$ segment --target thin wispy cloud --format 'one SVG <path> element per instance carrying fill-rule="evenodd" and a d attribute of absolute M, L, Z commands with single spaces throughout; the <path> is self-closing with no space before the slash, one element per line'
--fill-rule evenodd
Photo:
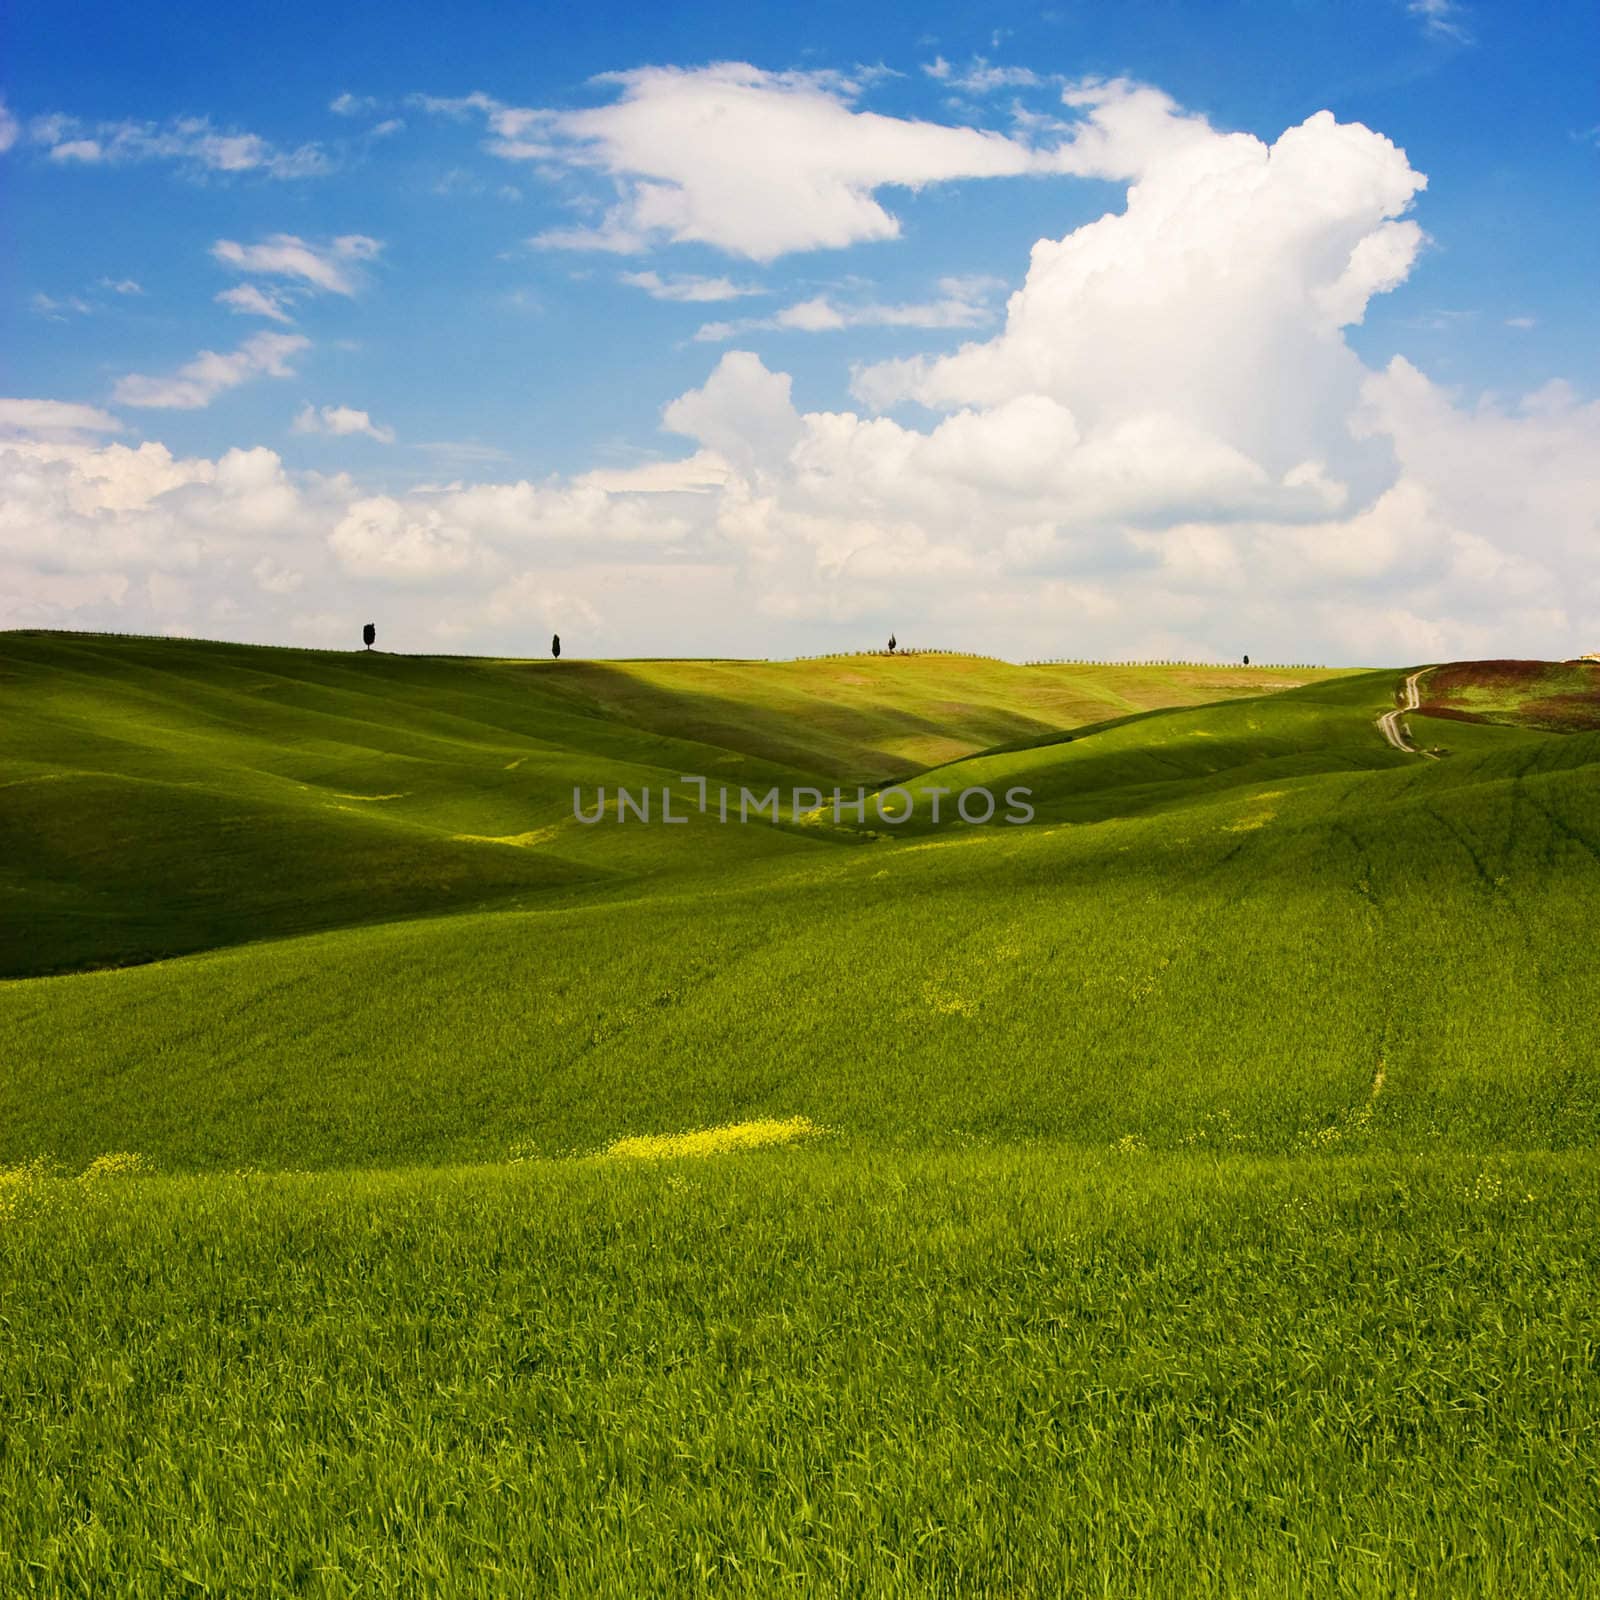
<path fill-rule="evenodd" d="M 214 297 L 216 302 L 227 307 L 236 314 L 258 316 L 284 324 L 292 324 L 294 320 L 288 311 L 285 299 L 278 292 L 250 283 L 245 283 L 217 293 Z"/>
<path fill-rule="evenodd" d="M 0 437 L 15 435 L 52 440 L 121 432 L 124 426 L 117 418 L 101 409 L 82 404 L 45 399 L 0 398 Z"/>
<path fill-rule="evenodd" d="M 1454 0 L 1408 0 L 1407 11 L 1420 20 L 1426 33 L 1433 37 L 1461 43 L 1472 43 L 1472 37 L 1466 23 L 1463 8 Z"/>
<path fill-rule="evenodd" d="M 165 160 L 197 174 L 258 174 L 283 180 L 320 176 L 332 170 L 332 159 L 319 144 L 305 143 L 288 150 L 255 133 L 218 128 L 206 117 L 181 117 L 162 123 L 129 120 L 88 122 L 67 114 L 51 114 L 32 119 L 27 129 L 32 143 L 42 146 L 49 161 L 64 166 L 116 166 Z"/>
<path fill-rule="evenodd" d="M 941 279 L 938 298 L 920 302 L 840 302 L 826 294 L 793 303 L 768 317 L 706 323 L 693 335 L 697 342 L 724 342 L 754 331 L 780 331 L 822 333 L 864 328 L 956 329 L 977 327 L 993 320 L 992 295 L 1004 285 L 1003 280 L 988 278 L 951 278 Z"/>
<path fill-rule="evenodd" d="M 353 296 L 363 284 L 359 264 L 374 259 L 382 249 L 381 242 L 363 235 L 344 235 L 320 245 L 294 235 L 277 233 L 258 243 L 246 245 L 231 239 L 217 240 L 210 254 L 220 263 L 242 273 L 285 278 L 311 290 Z"/>
<path fill-rule="evenodd" d="M 172 374 L 161 376 L 130 374 L 118 380 L 112 391 L 115 403 L 138 408 L 195 410 L 209 406 L 218 396 L 256 376 L 286 378 L 295 375 L 289 360 L 310 347 L 310 341 L 303 336 L 265 333 L 252 336 L 231 353 L 204 350 Z"/>
<path fill-rule="evenodd" d="M 37 291 L 30 299 L 30 307 L 36 314 L 55 321 L 65 321 L 69 315 L 89 315 L 96 309 L 93 305 L 79 296 L 71 295 L 59 298 Z"/>
<path fill-rule="evenodd" d="M 328 111 L 346 120 L 378 115 L 389 108 L 387 103 L 374 96 L 360 95 L 346 91 L 335 97 L 328 105 Z M 366 130 L 366 138 L 386 138 L 403 130 L 406 125 L 402 118 L 388 114 Z"/>
<path fill-rule="evenodd" d="M 142 286 L 135 280 L 103 277 L 81 292 L 51 294 L 43 291 L 35 292 L 29 299 L 30 310 L 49 321 L 63 322 L 72 317 L 87 316 L 106 311 L 115 301 L 108 302 L 102 297 L 108 293 L 120 300 L 145 294 Z"/>
<path fill-rule="evenodd" d="M 711 303 L 764 294 L 766 290 L 758 285 L 740 284 L 721 276 L 670 275 L 665 278 L 654 271 L 621 273 L 618 280 L 623 283 L 642 290 L 655 299 L 683 303 Z"/>
<path fill-rule="evenodd" d="M 426 454 L 445 465 L 474 466 L 502 464 L 512 459 L 504 449 L 474 440 L 457 441 L 427 441 L 414 444 L 409 447 Z"/>
<path fill-rule="evenodd" d="M 941 56 L 922 66 L 924 74 L 951 89 L 968 95 L 979 96 L 1010 88 L 1038 88 L 1048 83 L 1065 81 L 1053 75 L 1042 75 L 1027 67 L 993 65 L 983 56 L 977 56 L 964 68 L 957 68 Z"/>

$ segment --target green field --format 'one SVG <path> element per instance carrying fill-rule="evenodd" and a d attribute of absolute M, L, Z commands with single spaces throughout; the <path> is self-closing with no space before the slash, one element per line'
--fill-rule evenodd
<path fill-rule="evenodd" d="M 1375 729 L 1404 673 L 1049 666 L 936 656 L 792 662 L 522 662 L 325 653 L 85 636 L 2 634 L 0 654 L 0 1594 L 1585 1595 L 1600 1563 L 1600 1166 L 1593 911 L 1600 888 L 1600 733 L 1451 714 L 1476 680 L 1454 668 L 1409 722 L 1428 759 L 1388 747 Z M 686 774 L 739 788 L 1031 789 L 1028 826 L 812 818 L 723 823 L 698 811 Z M 619 1140 L 799 1117 L 814 1131 L 785 1144 L 642 1161 Z M 683 827 L 617 819 L 615 788 L 673 790 Z M 611 812 L 583 827 L 571 800 L 605 785 Z"/>

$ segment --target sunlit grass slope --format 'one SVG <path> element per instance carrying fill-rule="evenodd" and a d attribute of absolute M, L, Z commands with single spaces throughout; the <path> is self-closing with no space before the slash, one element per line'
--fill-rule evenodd
<path fill-rule="evenodd" d="M 9 1067 L 0 1086 L 0 1158 L 53 1154 L 78 1163 L 105 1149 L 139 1149 L 170 1168 L 497 1160 L 515 1146 L 552 1153 L 741 1119 L 797 1115 L 895 1144 L 1040 1137 L 1289 1151 L 1322 1139 L 1575 1146 L 1600 1134 L 1588 931 L 1600 878 L 1600 741 L 1479 727 L 1475 749 L 1435 762 L 1393 752 L 1372 728 L 1399 675 L 1374 673 L 1241 702 L 1161 714 L 940 769 L 917 783 L 1031 785 L 1038 819 L 1028 827 L 773 830 L 766 823 L 675 829 L 606 822 L 585 833 L 596 871 L 611 851 L 668 851 L 654 871 L 523 891 L 523 902 L 277 940 L 154 966 L 0 986 Z M 490 858 L 576 866 L 551 850 L 481 847 Z"/>
<path fill-rule="evenodd" d="M 895 777 L 1004 743 L 1027 740 L 1128 713 L 1272 692 L 1341 676 L 1323 669 L 1086 666 L 1021 667 L 981 656 L 862 655 L 790 662 L 666 661 L 581 664 L 577 672 L 551 676 L 550 683 L 575 703 L 643 727 L 668 727 L 697 741 L 769 758 L 815 777 L 852 780 Z"/>
<path fill-rule="evenodd" d="M 1392 703 L 1395 673 L 1376 672 L 1350 675 L 1306 688 L 1181 711 L 1137 714 L 1009 746 L 930 769 L 903 784 L 914 797 L 940 787 L 955 795 L 968 786 L 986 787 L 999 796 L 1016 785 L 1029 789 L 1037 819 L 1083 822 L 1126 816 L 1168 805 L 1187 807 L 1249 785 L 1408 766 L 1408 756 L 1373 749 L 1372 718 Z M 901 831 L 908 833 L 933 831 L 932 806 L 918 800 Z M 944 800 L 940 813 L 948 819 L 955 801 Z"/>

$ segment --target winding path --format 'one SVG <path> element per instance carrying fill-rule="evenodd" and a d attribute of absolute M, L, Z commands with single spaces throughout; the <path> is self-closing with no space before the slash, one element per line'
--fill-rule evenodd
<path fill-rule="evenodd" d="M 1418 669 L 1406 677 L 1404 684 L 1404 699 L 1401 705 L 1377 717 L 1377 726 L 1384 739 L 1394 748 L 1404 753 L 1423 755 L 1427 754 L 1413 743 L 1408 729 L 1401 720 L 1407 713 L 1420 709 L 1419 679 L 1425 669 Z"/>

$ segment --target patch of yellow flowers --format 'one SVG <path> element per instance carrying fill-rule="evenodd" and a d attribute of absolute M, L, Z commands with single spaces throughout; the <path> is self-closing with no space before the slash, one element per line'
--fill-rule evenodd
<path fill-rule="evenodd" d="M 693 1157 L 709 1157 L 741 1150 L 794 1142 L 826 1131 L 803 1115 L 785 1119 L 758 1119 L 680 1134 L 660 1134 L 625 1137 L 616 1141 L 601 1154 L 601 1159 L 618 1160 L 653 1161 Z"/>
<path fill-rule="evenodd" d="M 147 1176 L 155 1173 L 156 1167 L 147 1157 L 135 1152 L 110 1152 L 96 1157 L 81 1175 L 81 1181 L 92 1182 L 112 1178 Z"/>
<path fill-rule="evenodd" d="M 0 1226 L 24 1215 L 31 1215 L 43 1207 L 52 1194 L 58 1195 L 64 1192 L 62 1185 L 75 1181 L 80 1184 L 96 1184 L 104 1180 L 148 1176 L 158 1170 L 148 1158 L 134 1152 L 112 1152 L 97 1156 L 77 1179 L 64 1178 L 59 1167 L 41 1158 L 18 1165 L 0 1167 Z"/>
<path fill-rule="evenodd" d="M 977 1012 L 976 1004 L 967 998 L 936 983 L 926 983 L 922 990 L 923 1001 L 930 1009 L 941 1015 L 975 1016 Z"/>
<path fill-rule="evenodd" d="M 6 1224 L 25 1211 L 31 1211 L 42 1195 L 49 1178 L 48 1166 L 40 1159 L 22 1165 L 0 1168 L 0 1225 Z"/>
<path fill-rule="evenodd" d="M 1276 819 L 1277 809 L 1266 803 L 1282 797 L 1285 791 L 1263 791 L 1251 797 L 1249 804 L 1257 809 L 1245 813 L 1241 819 L 1232 824 L 1224 825 L 1222 832 L 1238 833 L 1256 830 L 1264 827 Z"/>

